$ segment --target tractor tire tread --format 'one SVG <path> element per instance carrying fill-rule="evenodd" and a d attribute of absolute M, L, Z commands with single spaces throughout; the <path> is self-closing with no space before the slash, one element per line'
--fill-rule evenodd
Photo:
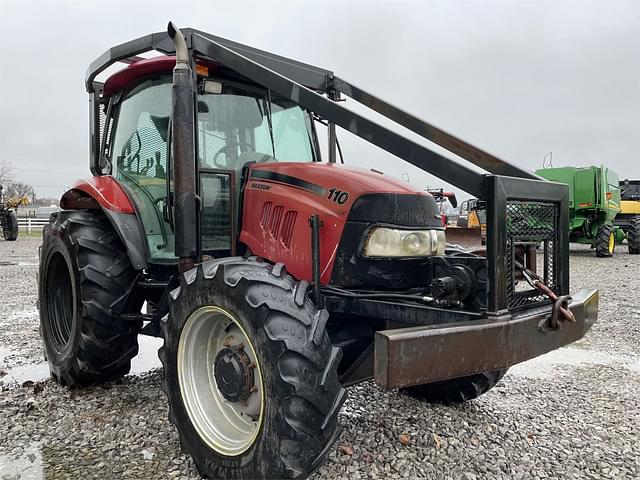
<path fill-rule="evenodd" d="M 401 391 L 410 396 L 417 399 L 432 403 L 438 403 L 446 405 L 460 403 L 475 399 L 488 391 L 495 386 L 506 373 L 507 369 L 500 369 L 459 378 L 403 388 Z"/>
<path fill-rule="evenodd" d="M 117 319 L 124 306 L 124 300 L 135 283 L 137 275 L 131 264 L 123 261 L 124 256 L 128 260 L 125 248 L 106 216 L 102 212 L 76 211 L 63 211 L 52 217 L 52 221 L 43 234 L 44 247 L 53 235 L 65 240 L 69 246 L 69 255 L 75 258 L 77 266 L 77 286 L 80 296 L 81 311 L 77 314 L 81 323 L 73 355 L 59 363 L 51 363 L 52 355 L 48 355 L 52 373 L 62 384 L 70 387 L 92 385 L 116 380 L 129 372 L 131 359 L 138 354 L 137 336 L 139 328 L 138 323 Z M 116 270 L 112 267 L 116 264 L 120 265 Z"/>
<path fill-rule="evenodd" d="M 16 241 L 18 237 L 19 231 L 19 227 L 17 218 L 15 212 L 7 210 L 5 214 L 6 228 L 3 229 L 3 236 L 6 241 Z"/>
<path fill-rule="evenodd" d="M 627 235 L 628 250 L 630 254 L 640 254 L 640 216 L 634 216 L 630 221 L 630 223 L 626 233 Z"/>
<path fill-rule="evenodd" d="M 257 318 L 263 318 L 261 329 L 266 337 L 270 349 L 276 356 L 275 368 L 278 387 L 284 394 L 278 406 L 283 425 L 277 432 L 276 443 L 273 448 L 280 464 L 271 471 L 257 470 L 250 473 L 261 478 L 279 477 L 296 478 L 308 476 L 322 463 L 339 434 L 338 413 L 346 398 L 346 391 L 339 382 L 337 368 L 342 351 L 331 344 L 326 329 L 326 311 L 316 309 L 306 292 L 305 282 L 298 282 L 289 275 L 282 264 L 272 265 L 258 257 L 234 257 L 225 259 L 206 261 L 181 277 L 181 286 L 172 292 L 170 305 L 179 304 L 183 295 L 189 295 L 190 283 L 208 281 L 225 288 L 228 297 L 243 300 Z M 169 345 L 176 345 L 179 329 L 169 324 L 175 319 L 170 318 L 161 325 L 165 342 L 159 353 L 165 372 L 169 371 Z M 210 463 L 192 451 L 192 455 L 200 473 L 205 476 L 215 476 Z M 169 419 L 177 427 L 183 449 L 190 443 L 174 410 L 170 408 Z M 171 402 L 176 383 L 165 374 L 161 385 Z M 234 478 L 249 474 L 226 470 L 226 474 Z"/>
<path fill-rule="evenodd" d="M 596 256 L 602 258 L 611 257 L 613 254 L 613 252 L 609 252 L 609 242 L 610 236 L 614 233 L 614 229 L 613 225 L 604 224 L 599 227 L 596 236 L 594 240 L 596 252 Z"/>

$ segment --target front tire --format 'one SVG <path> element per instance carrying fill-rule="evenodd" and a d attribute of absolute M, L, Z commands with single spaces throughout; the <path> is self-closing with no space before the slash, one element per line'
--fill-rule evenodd
<path fill-rule="evenodd" d="M 626 234 L 627 236 L 628 250 L 630 254 L 640 254 L 640 216 L 636 216 L 630 220 L 630 224 L 627 230 Z"/>
<path fill-rule="evenodd" d="M 596 257 L 610 257 L 613 255 L 615 248 L 615 233 L 613 225 L 603 224 L 599 228 L 595 238 Z"/>
<path fill-rule="evenodd" d="M 487 392 L 496 385 L 508 369 L 498 369 L 500 370 L 491 371 L 449 380 L 414 386 L 405 388 L 401 390 L 408 395 L 417 399 L 431 403 L 452 404 L 465 402 L 476 398 Z"/>
<path fill-rule="evenodd" d="M 14 211 L 7 210 L 5 214 L 5 220 L 6 224 L 4 229 L 3 227 L 3 236 L 6 241 L 15 241 L 18 237 L 19 227 L 16 215 Z"/>
<path fill-rule="evenodd" d="M 322 463 L 339 433 L 337 415 L 347 395 L 338 380 L 337 369 L 341 356 L 340 349 L 331 345 L 325 329 L 328 312 L 316 309 L 307 294 L 308 283 L 296 281 L 286 273 L 282 264 L 273 266 L 258 259 L 229 258 L 205 263 L 181 275 L 180 287 L 171 292 L 170 313 L 162 323 L 164 342 L 159 355 L 164 367 L 163 387 L 170 404 L 169 418 L 179 432 L 182 448 L 191 455 L 200 474 L 208 478 L 295 478 L 307 476 Z M 247 427 L 243 429 L 240 421 L 244 417 Z"/>
<path fill-rule="evenodd" d="M 122 313 L 131 290 L 135 284 L 136 276 L 123 244 L 103 212 L 81 211 L 62 211 L 52 215 L 50 222 L 43 231 L 43 243 L 40 256 L 39 285 L 40 326 L 46 356 L 52 376 L 60 385 L 71 386 L 89 385 L 116 380 L 130 371 L 130 359 L 138 353 L 137 335 L 139 326 L 136 322 L 119 320 L 117 316 Z"/>

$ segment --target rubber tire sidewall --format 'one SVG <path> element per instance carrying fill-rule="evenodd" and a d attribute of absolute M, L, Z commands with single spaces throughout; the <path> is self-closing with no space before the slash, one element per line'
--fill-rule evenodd
<path fill-rule="evenodd" d="M 72 387 L 83 385 L 92 385 L 116 380 L 129 372 L 131 359 L 138 353 L 137 334 L 141 322 L 120 321 L 116 317 L 125 301 L 124 295 L 134 284 L 122 286 L 122 279 L 133 282 L 136 274 L 130 264 L 118 264 L 126 255 L 123 246 L 102 212 L 74 211 L 63 211 L 53 215 L 43 231 L 43 244 L 41 248 L 38 281 L 40 320 L 40 331 L 50 371 L 56 381 L 62 385 Z M 58 350 L 51 336 L 47 286 L 49 278 L 51 262 L 56 255 L 61 256 L 67 269 L 70 281 L 72 312 L 70 320 L 70 334 L 65 346 Z M 87 276 L 87 271 L 99 271 L 104 278 L 109 278 L 113 283 L 108 287 L 93 291 L 85 289 L 91 281 L 86 279 L 83 286 L 83 275 Z M 110 252 L 97 254 L 82 244 L 87 241 L 95 241 Z M 116 274 L 112 276 L 109 268 L 111 264 L 120 266 Z M 96 269 L 95 259 L 101 260 L 100 269 Z M 96 310 L 108 321 L 95 315 Z"/>
<path fill-rule="evenodd" d="M 10 210 L 6 210 L 6 223 L 7 227 L 5 231 L 3 231 L 3 238 L 7 241 L 16 241 L 18 237 L 19 229 L 17 218 L 15 212 Z"/>
<path fill-rule="evenodd" d="M 509 368 L 505 368 L 462 377 L 404 388 L 400 390 L 409 396 L 425 402 L 447 405 L 461 403 L 473 400 L 488 392 L 502 379 Z"/>
<path fill-rule="evenodd" d="M 626 233 L 627 237 L 628 250 L 630 254 L 640 254 L 640 216 L 632 218 L 629 226 Z"/>
<path fill-rule="evenodd" d="M 39 275 L 40 279 L 39 285 L 40 327 L 45 349 L 45 354 L 53 374 L 58 381 L 62 381 L 61 372 L 66 372 L 74 368 L 76 364 L 76 353 L 81 333 L 81 319 L 79 314 L 82 310 L 82 306 L 78 288 L 80 284 L 79 269 L 75 256 L 70 254 L 73 248 L 67 236 L 64 240 L 57 236 L 49 236 L 42 249 Z M 50 263 L 55 255 L 61 255 L 67 267 L 71 284 L 73 311 L 71 326 L 70 339 L 62 350 L 58 351 L 52 341 L 51 336 L 48 332 L 49 326 L 45 319 L 48 315 L 48 304 L 46 298 L 46 293 L 42 290 L 47 288 Z"/>
<path fill-rule="evenodd" d="M 256 337 L 265 334 L 255 327 L 255 322 L 248 321 L 248 313 L 234 301 L 219 294 L 209 295 L 206 302 L 200 303 L 195 302 L 196 295 L 184 295 L 189 301 L 182 301 L 175 304 L 172 309 L 171 318 L 180 320 L 172 323 L 166 327 L 173 330 L 172 334 L 164 337 L 170 339 L 165 345 L 167 355 L 173 356 L 173 361 L 166 362 L 164 375 L 170 387 L 168 392 L 171 396 L 172 413 L 182 429 L 182 441 L 187 444 L 183 446 L 201 464 L 209 471 L 218 472 L 219 478 L 243 478 L 243 475 L 234 475 L 233 472 L 238 470 L 252 462 L 270 461 L 274 459 L 264 459 L 264 453 L 260 448 L 262 433 L 271 416 L 268 411 L 270 407 L 268 398 L 273 395 L 273 382 L 269 382 L 269 371 L 264 366 L 266 359 L 270 356 L 259 342 L 255 341 Z M 265 402 L 262 423 L 256 439 L 246 452 L 236 457 L 228 457 L 220 454 L 206 445 L 193 426 L 183 400 L 178 379 L 177 366 L 177 354 L 180 337 L 185 324 L 190 315 L 204 305 L 214 305 L 230 313 L 245 331 L 251 342 L 261 368 Z M 220 469 L 219 464 L 226 466 L 228 470 Z"/>
<path fill-rule="evenodd" d="M 599 227 L 595 238 L 596 256 L 602 258 L 612 257 L 615 251 L 615 234 L 613 225 L 604 224 Z M 608 249 L 610 235 L 614 235 L 614 244 L 613 249 L 610 253 Z"/>
<path fill-rule="evenodd" d="M 164 369 L 165 392 L 169 397 L 171 421 L 179 428 L 182 449 L 190 453 L 201 474 L 213 478 L 237 479 L 252 478 L 298 478 L 297 474 L 290 469 L 281 458 L 282 449 L 281 440 L 291 439 L 292 431 L 285 419 L 284 403 L 295 395 L 290 385 L 282 380 L 278 372 L 278 358 L 286 350 L 282 342 L 269 340 L 265 327 L 266 319 L 276 311 L 268 309 L 263 305 L 253 309 L 244 299 L 249 289 L 244 281 L 232 288 L 227 287 L 222 274 L 224 260 L 222 260 L 213 279 L 202 280 L 202 268 L 197 268 L 198 279 L 190 286 L 181 281 L 180 294 L 170 304 L 170 313 L 163 325 L 165 343 L 160 353 Z M 182 398 L 177 373 L 177 354 L 180 335 L 188 318 L 193 312 L 206 305 L 216 306 L 232 314 L 248 335 L 258 359 L 262 376 L 264 405 L 262 421 L 256 440 L 244 453 L 233 457 L 225 456 L 208 447 L 193 427 Z M 309 467 L 305 475 L 309 474 L 319 465 L 313 461 L 319 452 L 303 448 L 294 450 L 288 449 L 286 454 L 296 456 L 301 464 Z M 230 262 L 238 260 L 231 257 Z M 329 342 L 325 332 L 325 341 Z M 285 302 L 282 297 L 278 301 Z"/>

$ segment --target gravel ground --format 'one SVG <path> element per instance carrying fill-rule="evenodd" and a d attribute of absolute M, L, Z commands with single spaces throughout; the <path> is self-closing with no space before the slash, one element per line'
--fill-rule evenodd
<path fill-rule="evenodd" d="M 599 259 L 589 250 L 575 245 L 571 257 L 572 291 L 588 285 L 601 289 L 600 320 L 582 342 L 514 367 L 492 391 L 475 401 L 457 407 L 429 406 L 394 392 L 384 392 L 370 382 L 350 389 L 349 398 L 341 415 L 344 432 L 325 465 L 314 475 L 314 479 L 354 478 L 640 478 L 640 302 L 639 293 L 640 256 L 630 256 L 622 246 L 613 259 Z M 198 478 L 191 459 L 180 451 L 177 434 L 167 419 L 167 408 L 154 351 L 158 342 L 145 341 L 133 373 L 117 383 L 69 392 L 47 380 L 38 333 L 36 276 L 38 239 L 21 238 L 16 242 L 0 242 L 0 377 L 0 479 L 35 478 Z"/>

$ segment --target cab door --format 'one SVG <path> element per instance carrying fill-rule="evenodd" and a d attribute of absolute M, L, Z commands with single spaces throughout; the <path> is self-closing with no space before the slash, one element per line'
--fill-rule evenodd
<path fill-rule="evenodd" d="M 111 144 L 110 159 L 112 166 L 112 173 L 127 192 L 133 203 L 146 235 L 148 259 L 151 263 L 176 262 L 174 248 L 174 234 L 164 214 L 167 192 L 170 185 L 168 162 L 169 155 L 167 142 L 171 109 L 171 77 L 165 76 L 160 78 L 144 81 L 125 93 L 114 106 L 114 131 Z"/>

